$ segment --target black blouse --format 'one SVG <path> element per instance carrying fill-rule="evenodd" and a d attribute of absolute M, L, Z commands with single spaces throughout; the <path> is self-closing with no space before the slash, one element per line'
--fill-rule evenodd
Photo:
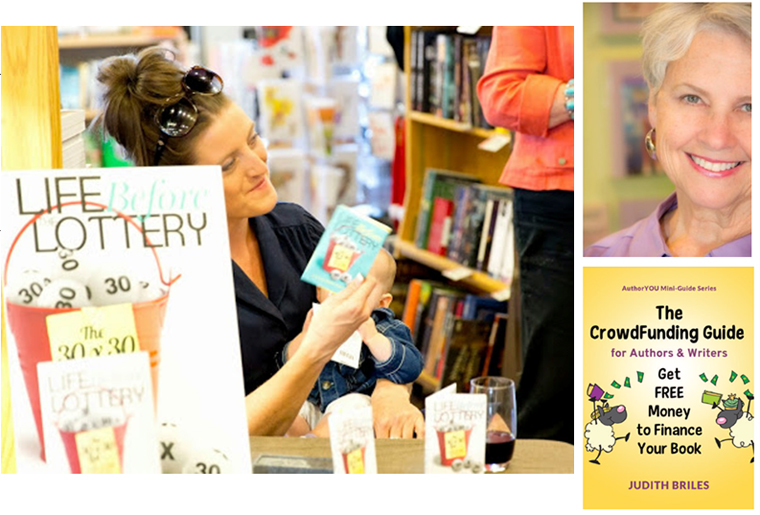
<path fill-rule="evenodd" d="M 324 228 L 319 221 L 297 204 L 281 202 L 277 204 L 271 213 L 249 219 L 250 225 L 257 237 L 262 257 L 269 297 L 265 296 L 236 263 L 232 262 L 245 389 L 246 395 L 254 390 L 275 374 L 278 369 L 276 357 L 286 343 L 292 340 L 301 330 L 307 314 L 316 300 L 316 288 L 299 279 L 317 245 Z"/>

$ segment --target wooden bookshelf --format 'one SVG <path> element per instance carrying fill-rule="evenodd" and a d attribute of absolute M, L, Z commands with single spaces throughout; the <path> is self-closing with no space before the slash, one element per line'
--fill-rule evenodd
<path fill-rule="evenodd" d="M 512 150 L 512 141 L 494 153 L 477 147 L 486 139 L 503 132 L 475 127 L 468 124 L 426 113 L 408 110 L 405 117 L 406 131 L 405 154 L 406 186 L 404 205 L 404 214 L 394 246 L 397 255 L 423 264 L 444 274 L 448 272 L 461 272 L 467 276 L 451 282 L 485 294 L 489 294 L 501 300 L 509 300 L 514 284 L 506 284 L 483 272 L 469 269 L 444 257 L 416 247 L 414 242 L 426 168 L 436 168 L 461 172 L 477 176 L 485 185 L 500 186 L 498 181 Z M 426 30 L 456 32 L 456 27 L 405 27 L 405 63 L 411 63 L 411 30 Z M 439 380 L 429 373 L 423 372 L 416 382 L 426 391 L 435 391 L 440 387 Z M 406 105 L 411 107 L 411 64 L 405 67 L 406 93 Z M 489 35 L 492 27 L 480 27 L 478 35 Z"/>
<path fill-rule="evenodd" d="M 400 254 L 440 271 L 462 268 L 459 264 L 421 249 L 417 249 L 414 244 L 415 234 L 425 172 L 427 168 L 447 169 L 475 175 L 486 185 L 499 185 L 498 180 L 511 151 L 512 143 L 508 144 L 495 153 L 477 148 L 486 139 L 498 133 L 494 130 L 474 128 L 467 124 L 416 111 L 409 111 L 406 116 L 406 187 L 404 205 L 404 215 L 399 228 L 399 237 L 396 245 Z M 508 289 L 510 285 L 498 281 L 481 272 L 475 272 L 463 282 L 487 293 L 494 293 Z M 405 62 L 411 63 L 411 35 L 413 27 L 406 26 L 405 31 Z M 407 66 L 405 71 L 406 89 L 406 105 L 411 106 L 411 67 Z M 424 30 L 450 30 L 454 32 L 457 27 L 418 27 Z M 490 27 L 481 27 L 479 34 L 490 34 Z"/>
<path fill-rule="evenodd" d="M 439 117 L 432 114 L 415 111 L 411 111 L 407 115 L 412 121 L 431 126 L 439 127 L 451 131 L 473 135 L 485 139 L 498 134 L 495 130 L 483 129 L 484 128 L 473 127 L 469 124 Z"/>
<path fill-rule="evenodd" d="M 455 283 L 461 283 L 474 288 L 484 293 L 497 294 L 501 299 L 505 300 L 509 298 L 510 294 L 510 285 L 493 278 L 482 272 L 470 269 L 444 257 L 419 248 L 411 242 L 396 239 L 394 244 L 401 256 L 416 261 L 441 272 L 460 271 L 471 274 L 460 280 L 451 280 Z"/>
<path fill-rule="evenodd" d="M 56 27 L 13 27 L 3 26 L 2 31 L 2 97 L 2 170 L 25 170 L 62 168 L 62 155 L 58 56 Z M 15 473 L 16 466 L 11 404 L 7 345 L 4 326 L 2 330 L 0 387 L 2 411 L 2 473 Z M 2 301 L 2 325 L 5 325 L 4 301 Z"/>
<path fill-rule="evenodd" d="M 126 48 L 141 48 L 156 45 L 168 39 L 166 36 L 157 36 L 138 34 L 115 34 L 111 35 L 66 36 L 59 39 L 59 50 L 89 49 Z"/>

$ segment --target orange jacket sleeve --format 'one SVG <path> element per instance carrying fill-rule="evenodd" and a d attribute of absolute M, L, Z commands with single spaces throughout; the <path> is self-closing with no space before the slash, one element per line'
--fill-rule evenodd
<path fill-rule="evenodd" d="M 555 60 L 558 50 L 548 37 L 547 27 L 493 27 L 492 39 L 484 74 L 478 84 L 478 94 L 485 118 L 491 125 L 510 129 L 521 133 L 544 137 L 548 134 L 550 110 L 558 88 L 566 81 L 548 73 L 551 62 Z"/>

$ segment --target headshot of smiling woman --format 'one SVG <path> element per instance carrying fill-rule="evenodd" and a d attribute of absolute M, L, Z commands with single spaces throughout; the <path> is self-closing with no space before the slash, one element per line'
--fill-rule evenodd
<path fill-rule="evenodd" d="M 652 129 L 646 136 L 646 149 L 660 164 L 676 191 L 662 202 L 650 216 L 586 248 L 584 256 L 721 257 L 751 256 L 751 7 L 749 3 L 661 4 L 642 25 L 643 73 L 649 89 L 648 112 Z"/>

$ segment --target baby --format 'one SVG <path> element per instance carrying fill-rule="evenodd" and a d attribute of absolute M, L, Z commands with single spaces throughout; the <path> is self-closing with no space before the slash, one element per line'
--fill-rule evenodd
<path fill-rule="evenodd" d="M 410 329 L 395 317 L 389 306 L 393 298 L 390 292 L 395 279 L 396 269 L 395 261 L 389 252 L 382 248 L 368 274 L 376 279 L 385 292 L 368 320 L 358 328 L 363 342 L 358 369 L 332 361 L 325 366 L 309 396 L 288 432 L 287 436 L 302 436 L 312 431 L 326 415 L 339 409 L 370 406 L 370 396 L 378 379 L 386 379 L 398 384 L 408 384 L 417 379 L 423 368 L 422 356 L 413 343 Z M 292 343 L 283 350 L 283 362 L 288 359 L 297 351 L 297 343 Z M 318 287 L 317 296 L 320 302 L 325 300 L 329 292 Z"/>

